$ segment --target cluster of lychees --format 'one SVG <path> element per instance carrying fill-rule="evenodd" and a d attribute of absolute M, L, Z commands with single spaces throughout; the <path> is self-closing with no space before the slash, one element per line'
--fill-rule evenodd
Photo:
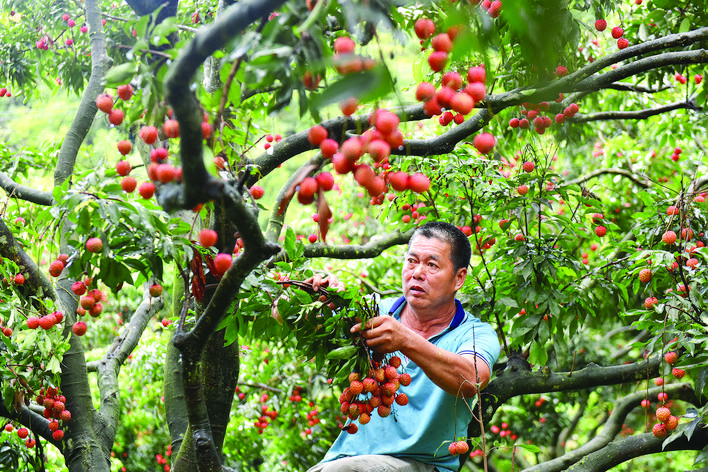
<path fill-rule="evenodd" d="M 533 103 L 523 103 L 520 113 L 522 118 L 513 117 L 509 122 L 509 126 L 513 128 L 528 129 L 533 125 L 535 131 L 539 134 L 544 134 L 546 129 L 550 127 L 553 123 L 560 124 L 564 123 L 567 118 L 572 118 L 579 111 L 579 107 L 576 103 L 572 103 L 565 108 L 562 113 L 557 113 L 553 119 L 549 116 L 544 116 L 542 112 L 550 110 L 550 103 L 546 101 L 537 104 Z M 560 98 L 555 101 L 559 102 L 563 99 Z"/>
<path fill-rule="evenodd" d="M 350 37 L 342 36 L 335 39 L 333 47 L 335 53 L 332 60 L 335 68 L 340 74 L 345 75 L 371 69 L 377 64 L 374 59 L 355 54 L 356 44 Z"/>
<path fill-rule="evenodd" d="M 336 140 L 329 138 L 327 129 L 321 125 L 313 126 L 308 133 L 308 140 L 314 146 L 318 146 L 323 156 L 332 160 L 333 168 L 340 174 L 352 173 L 358 184 L 366 189 L 372 199 L 372 204 L 374 198 L 380 198 L 386 191 L 389 185 L 396 191 L 412 190 L 419 193 L 427 191 L 430 185 L 428 177 L 421 173 L 408 174 L 404 172 L 384 172 L 377 174 L 376 169 L 380 168 L 386 171 L 390 168 L 388 160 L 392 148 L 400 148 L 403 144 L 403 136 L 398 127 L 401 119 L 395 114 L 386 110 L 377 110 L 370 116 L 370 123 L 374 127 L 367 130 L 360 136 L 353 136 L 345 140 L 340 147 Z M 334 180 L 330 173 L 321 173 L 314 177 L 307 177 L 300 184 L 298 192 L 298 201 L 303 204 L 311 203 L 319 187 L 325 190 L 333 188 Z M 374 162 L 373 166 L 358 161 L 367 153 Z"/>
<path fill-rule="evenodd" d="M 655 413 L 656 417 L 659 422 L 653 426 L 652 431 L 655 437 L 660 439 L 665 437 L 671 431 L 675 430 L 678 426 L 679 420 L 678 416 L 673 415 L 670 409 L 671 405 L 665 392 L 662 392 L 657 395 L 658 399 L 661 404 L 657 409 Z M 674 365 L 678 360 L 678 355 L 676 351 L 670 351 L 665 354 L 664 359 L 668 365 Z M 685 370 L 673 367 L 672 374 L 678 379 L 685 377 Z M 658 386 L 664 385 L 663 378 L 657 378 L 654 383 Z M 649 400 L 642 400 L 642 407 L 649 408 L 650 404 Z"/>
<path fill-rule="evenodd" d="M 254 423 L 254 427 L 258 429 L 258 434 L 262 434 L 264 430 L 269 424 L 269 420 L 272 421 L 277 417 L 278 413 L 275 409 L 270 409 L 268 405 L 265 404 L 269 398 L 268 394 L 263 394 L 260 399 L 261 403 L 261 415 Z"/>
<path fill-rule="evenodd" d="M 279 134 L 274 135 L 270 134 L 266 135 L 266 142 L 264 145 L 264 149 L 268 150 L 272 145 L 273 142 L 278 142 L 282 140 L 282 136 Z"/>
<path fill-rule="evenodd" d="M 13 329 L 7 326 L 3 326 L 3 322 L 1 318 L 0 320 L 0 331 L 4 336 L 11 337 L 13 333 Z"/>
<path fill-rule="evenodd" d="M 22 427 L 17 429 L 17 434 L 20 439 L 25 439 L 25 443 L 26 447 L 30 448 L 34 447 L 36 443 L 34 439 L 29 437 L 29 431 L 26 427 Z M 4 426 L 4 431 L 11 433 L 14 429 L 13 423 L 9 423 Z"/>
<path fill-rule="evenodd" d="M 49 330 L 55 325 L 62 322 L 64 318 L 63 312 L 56 311 L 40 317 L 32 316 L 27 317 L 26 324 L 29 329 L 36 329 L 40 327 L 45 330 Z"/>
<path fill-rule="evenodd" d="M 429 116 L 440 116 L 439 120 L 441 125 L 446 126 L 453 121 L 458 124 L 464 122 L 464 116 L 470 113 L 477 103 L 483 100 L 486 95 L 486 71 L 484 67 L 474 66 L 467 69 L 467 84 L 464 84 L 461 74 L 455 71 L 450 71 L 442 75 L 440 88 L 436 88 L 431 82 L 421 82 L 416 89 L 416 100 L 423 102 L 424 112 Z M 430 38 L 430 45 L 434 50 L 428 57 L 428 64 L 435 73 L 443 71 L 448 61 L 448 56 L 453 48 L 453 42 L 460 31 L 460 26 L 449 27 L 446 32 L 435 35 L 436 27 L 433 21 L 425 17 L 416 21 L 414 28 L 416 34 L 424 45 Z M 481 154 L 488 154 L 495 147 L 495 139 L 490 133 L 483 133 L 474 137 L 473 144 Z M 502 2 L 497 2 L 500 9 Z"/>
<path fill-rule="evenodd" d="M 416 99 L 424 103 L 424 112 L 430 116 L 437 116 L 442 114 L 445 109 L 452 110 L 463 116 L 469 114 L 478 102 L 482 101 L 486 94 L 486 70 L 482 67 L 469 67 L 467 74 L 468 84 L 464 84 L 461 74 L 455 71 L 450 71 L 442 75 L 441 86 L 437 89 L 431 82 L 421 82 L 416 89 Z M 431 44 L 434 50 L 428 58 L 429 65 L 434 72 L 439 72 L 443 70 L 447 62 L 448 53 L 452 50 L 453 39 L 449 35 L 456 35 L 457 29 L 450 29 L 445 33 L 441 33 L 431 38 Z M 424 35 L 435 28 L 431 20 L 422 19 L 417 21 L 416 26 L 421 22 L 433 26 L 426 28 L 416 28 L 416 32 L 420 31 Z M 444 116 L 440 123 L 446 126 L 449 122 Z M 459 124 L 464 120 L 460 118 L 452 118 Z"/>
<path fill-rule="evenodd" d="M 51 386 L 46 389 L 41 388 L 36 399 L 37 404 L 44 407 L 43 416 L 49 420 L 48 428 L 53 432 L 53 438 L 57 441 L 63 440 L 64 432 L 60 427 L 60 422 L 65 425 L 71 418 L 71 412 L 65 408 L 66 399 L 63 395 L 59 395 L 57 389 Z"/>
<path fill-rule="evenodd" d="M 594 230 L 596 235 L 601 238 L 605 236 L 607 232 L 606 226 L 602 225 L 605 219 L 604 214 L 600 213 L 593 213 L 592 220 L 593 224 L 597 225 Z"/>
<path fill-rule="evenodd" d="M 617 26 L 612 28 L 611 33 L 612 37 L 617 40 L 617 45 L 620 50 L 624 49 L 629 46 L 629 42 L 624 36 L 624 32 L 623 28 Z M 607 27 L 607 21 L 604 19 L 598 19 L 595 23 L 596 30 L 600 32 L 604 31 Z"/>
<path fill-rule="evenodd" d="M 675 162 L 677 162 L 680 158 L 681 152 L 682 154 L 682 149 L 679 147 L 675 147 L 673 152 L 671 156 L 669 157 Z"/>
<path fill-rule="evenodd" d="M 342 428 L 351 434 L 358 432 L 358 427 L 353 421 L 357 420 L 362 426 L 370 422 L 372 412 L 376 411 L 380 417 L 390 416 L 393 403 L 403 406 L 408 404 L 408 398 L 406 394 L 398 391 L 401 385 L 406 386 L 410 384 L 411 378 L 408 373 L 399 374 L 397 369 L 401 364 L 401 359 L 397 356 L 393 356 L 381 363 L 376 363 L 364 379 L 359 373 L 351 373 L 349 377 L 350 384 L 342 393 L 339 398 L 341 410 L 352 422 Z"/>
<path fill-rule="evenodd" d="M 501 12 L 502 6 L 502 2 L 499 0 L 489 1 L 491 0 L 484 0 L 480 2 L 477 0 L 472 0 L 471 4 L 472 3 L 479 3 L 481 8 L 483 8 L 488 13 L 491 18 L 497 18 Z"/>
<path fill-rule="evenodd" d="M 164 456 L 161 454 L 156 454 L 155 458 L 158 465 L 163 466 L 163 470 L 166 472 L 170 472 L 171 468 L 168 462 L 169 462 L 167 458 L 171 456 L 172 452 L 171 445 L 168 445 Z"/>
<path fill-rule="evenodd" d="M 310 407 L 314 407 L 311 411 L 307 413 L 306 418 L 308 423 L 308 427 L 304 429 L 304 434 L 308 435 L 312 433 L 312 427 L 320 422 L 320 419 L 318 418 L 319 410 L 315 407 L 313 402 L 310 402 Z"/>
<path fill-rule="evenodd" d="M 140 194 L 145 200 L 152 197 L 156 190 L 155 182 L 166 184 L 176 180 L 181 182 L 182 170 L 167 161 L 169 153 L 165 147 L 154 147 L 150 152 L 151 162 L 146 169 L 150 181 L 141 183 L 138 187 L 136 178 L 129 176 L 132 169 L 130 163 L 123 157 L 116 165 L 116 172 L 123 177 L 121 181 L 121 188 L 128 193 L 132 193 L 137 187 Z M 117 126 L 123 122 L 125 112 L 114 107 L 114 101 L 112 96 L 108 94 L 101 94 L 96 101 L 97 107 L 103 112 L 108 114 L 108 118 L 111 123 Z M 150 125 L 141 127 L 139 131 L 139 138 L 150 147 L 156 144 L 160 136 L 157 127 Z M 171 118 L 162 123 L 162 135 L 164 139 L 178 138 L 180 134 L 178 121 Z M 117 86 L 117 95 L 124 101 L 130 100 L 134 93 L 133 87 L 129 84 Z M 126 156 L 131 153 L 133 146 L 131 140 L 122 140 L 117 143 L 118 151 L 122 156 Z M 205 113 L 201 124 L 202 136 L 205 140 L 212 135 L 213 130 Z M 219 163 L 216 157 L 214 161 L 218 168 L 223 169 L 225 165 L 222 157 Z"/>
<path fill-rule="evenodd" d="M 104 307 L 103 302 L 108 301 L 104 292 L 96 288 L 89 290 L 93 280 L 90 276 L 82 280 L 77 281 L 72 284 L 72 291 L 79 299 L 79 305 L 76 311 L 79 316 L 84 316 L 88 314 L 93 317 L 98 317 L 103 311 Z M 103 248 L 103 241 L 97 237 L 87 239 L 86 247 L 89 252 L 96 253 L 102 252 Z M 72 331 L 78 336 L 83 336 L 87 330 L 87 326 L 85 322 L 78 320 L 72 327 Z"/>
<path fill-rule="evenodd" d="M 221 277 L 231 266 L 233 262 L 233 257 L 231 254 L 223 253 L 218 253 L 213 259 L 214 267 L 217 277 Z M 199 234 L 199 243 L 205 248 L 209 248 L 215 246 L 218 241 L 218 234 L 215 230 L 207 229 L 202 229 Z M 241 245 L 237 244 L 233 253 L 237 253 Z"/>
<path fill-rule="evenodd" d="M 410 214 L 404 214 L 401 219 L 402 222 L 406 224 L 412 221 L 421 222 L 428 217 L 420 211 L 426 206 L 425 203 L 419 202 L 421 203 L 415 203 L 411 205 L 407 203 L 401 206 L 401 211 L 410 211 Z"/>
<path fill-rule="evenodd" d="M 0 98 L 3 97 L 5 97 L 10 98 L 12 95 L 10 91 L 5 87 L 1 87 L 3 88 L 0 88 Z"/>
<path fill-rule="evenodd" d="M 457 455 L 466 454 L 469 450 L 469 446 L 467 442 L 463 440 L 459 441 L 453 442 L 448 446 L 449 453 L 452 455 Z"/>

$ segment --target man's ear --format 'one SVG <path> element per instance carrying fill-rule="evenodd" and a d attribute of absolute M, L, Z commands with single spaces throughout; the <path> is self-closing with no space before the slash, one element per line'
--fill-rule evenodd
<path fill-rule="evenodd" d="M 460 289 L 464 284 L 464 282 L 466 278 L 467 272 L 467 268 L 459 268 L 455 276 L 455 289 L 456 291 Z"/>

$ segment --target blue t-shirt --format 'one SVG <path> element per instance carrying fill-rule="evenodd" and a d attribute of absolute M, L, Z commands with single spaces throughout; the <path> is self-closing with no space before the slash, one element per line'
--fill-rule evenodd
<path fill-rule="evenodd" d="M 399 373 L 407 372 L 411 377 L 410 386 L 400 386 L 399 392 L 407 393 L 410 402 L 404 406 L 394 404 L 391 416 L 382 418 L 373 412 L 369 424 L 359 426 L 357 434 L 341 433 L 321 462 L 326 462 L 345 456 L 372 454 L 390 455 L 414 460 L 433 465 L 441 471 L 456 471 L 459 467 L 459 458 L 449 454 L 447 441 L 454 441 L 467 435 L 467 428 L 472 419 L 470 408 L 463 399 L 449 394 L 433 383 L 420 368 L 401 353 L 397 352 L 402 361 Z M 448 328 L 427 340 L 442 349 L 458 354 L 476 354 L 490 366 L 490 372 L 500 353 L 499 341 L 493 328 L 464 311 L 460 302 L 456 300 L 457 311 Z M 381 313 L 387 313 L 399 320 L 406 301 L 402 298 L 383 300 L 379 306 Z"/>

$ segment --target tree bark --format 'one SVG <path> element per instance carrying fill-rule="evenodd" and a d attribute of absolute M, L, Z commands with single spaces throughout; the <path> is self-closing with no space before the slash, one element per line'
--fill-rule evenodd
<path fill-rule="evenodd" d="M 77 112 L 60 148 L 58 159 L 54 174 L 54 186 L 61 186 L 73 173 L 77 154 L 92 124 L 97 111 L 96 98 L 104 90 L 103 82 L 104 76 L 110 65 L 111 61 L 107 54 L 106 49 L 107 44 L 101 21 L 101 12 L 97 0 L 86 0 L 85 6 L 86 18 L 89 28 L 92 65 L 91 74 Z"/>

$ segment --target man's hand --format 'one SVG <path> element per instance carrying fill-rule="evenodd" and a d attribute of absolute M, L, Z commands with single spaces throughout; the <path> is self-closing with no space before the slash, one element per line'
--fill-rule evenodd
<path fill-rule="evenodd" d="M 377 353 L 384 354 L 399 351 L 422 369 L 429 378 L 442 389 L 452 395 L 469 398 L 475 395 L 478 387 L 484 388 L 490 380 L 491 374 L 489 368 L 482 359 L 470 354 L 460 355 L 441 349 L 414 331 L 390 316 L 379 316 L 371 319 L 362 327 L 362 323 L 358 323 L 351 328 L 351 333 L 359 333 L 365 340 L 367 346 Z"/>
<path fill-rule="evenodd" d="M 320 274 L 316 274 L 303 282 L 311 284 L 314 291 L 318 291 L 320 287 L 327 287 L 334 288 L 338 291 L 341 291 L 345 289 L 345 287 L 343 283 L 337 279 L 334 275 L 330 274 L 323 276 Z"/>
<path fill-rule="evenodd" d="M 404 350 L 406 340 L 411 339 L 412 331 L 390 316 L 378 316 L 369 320 L 363 328 L 360 322 L 351 328 L 352 333 L 359 333 L 366 341 L 367 346 L 376 352 L 384 354 Z"/>

